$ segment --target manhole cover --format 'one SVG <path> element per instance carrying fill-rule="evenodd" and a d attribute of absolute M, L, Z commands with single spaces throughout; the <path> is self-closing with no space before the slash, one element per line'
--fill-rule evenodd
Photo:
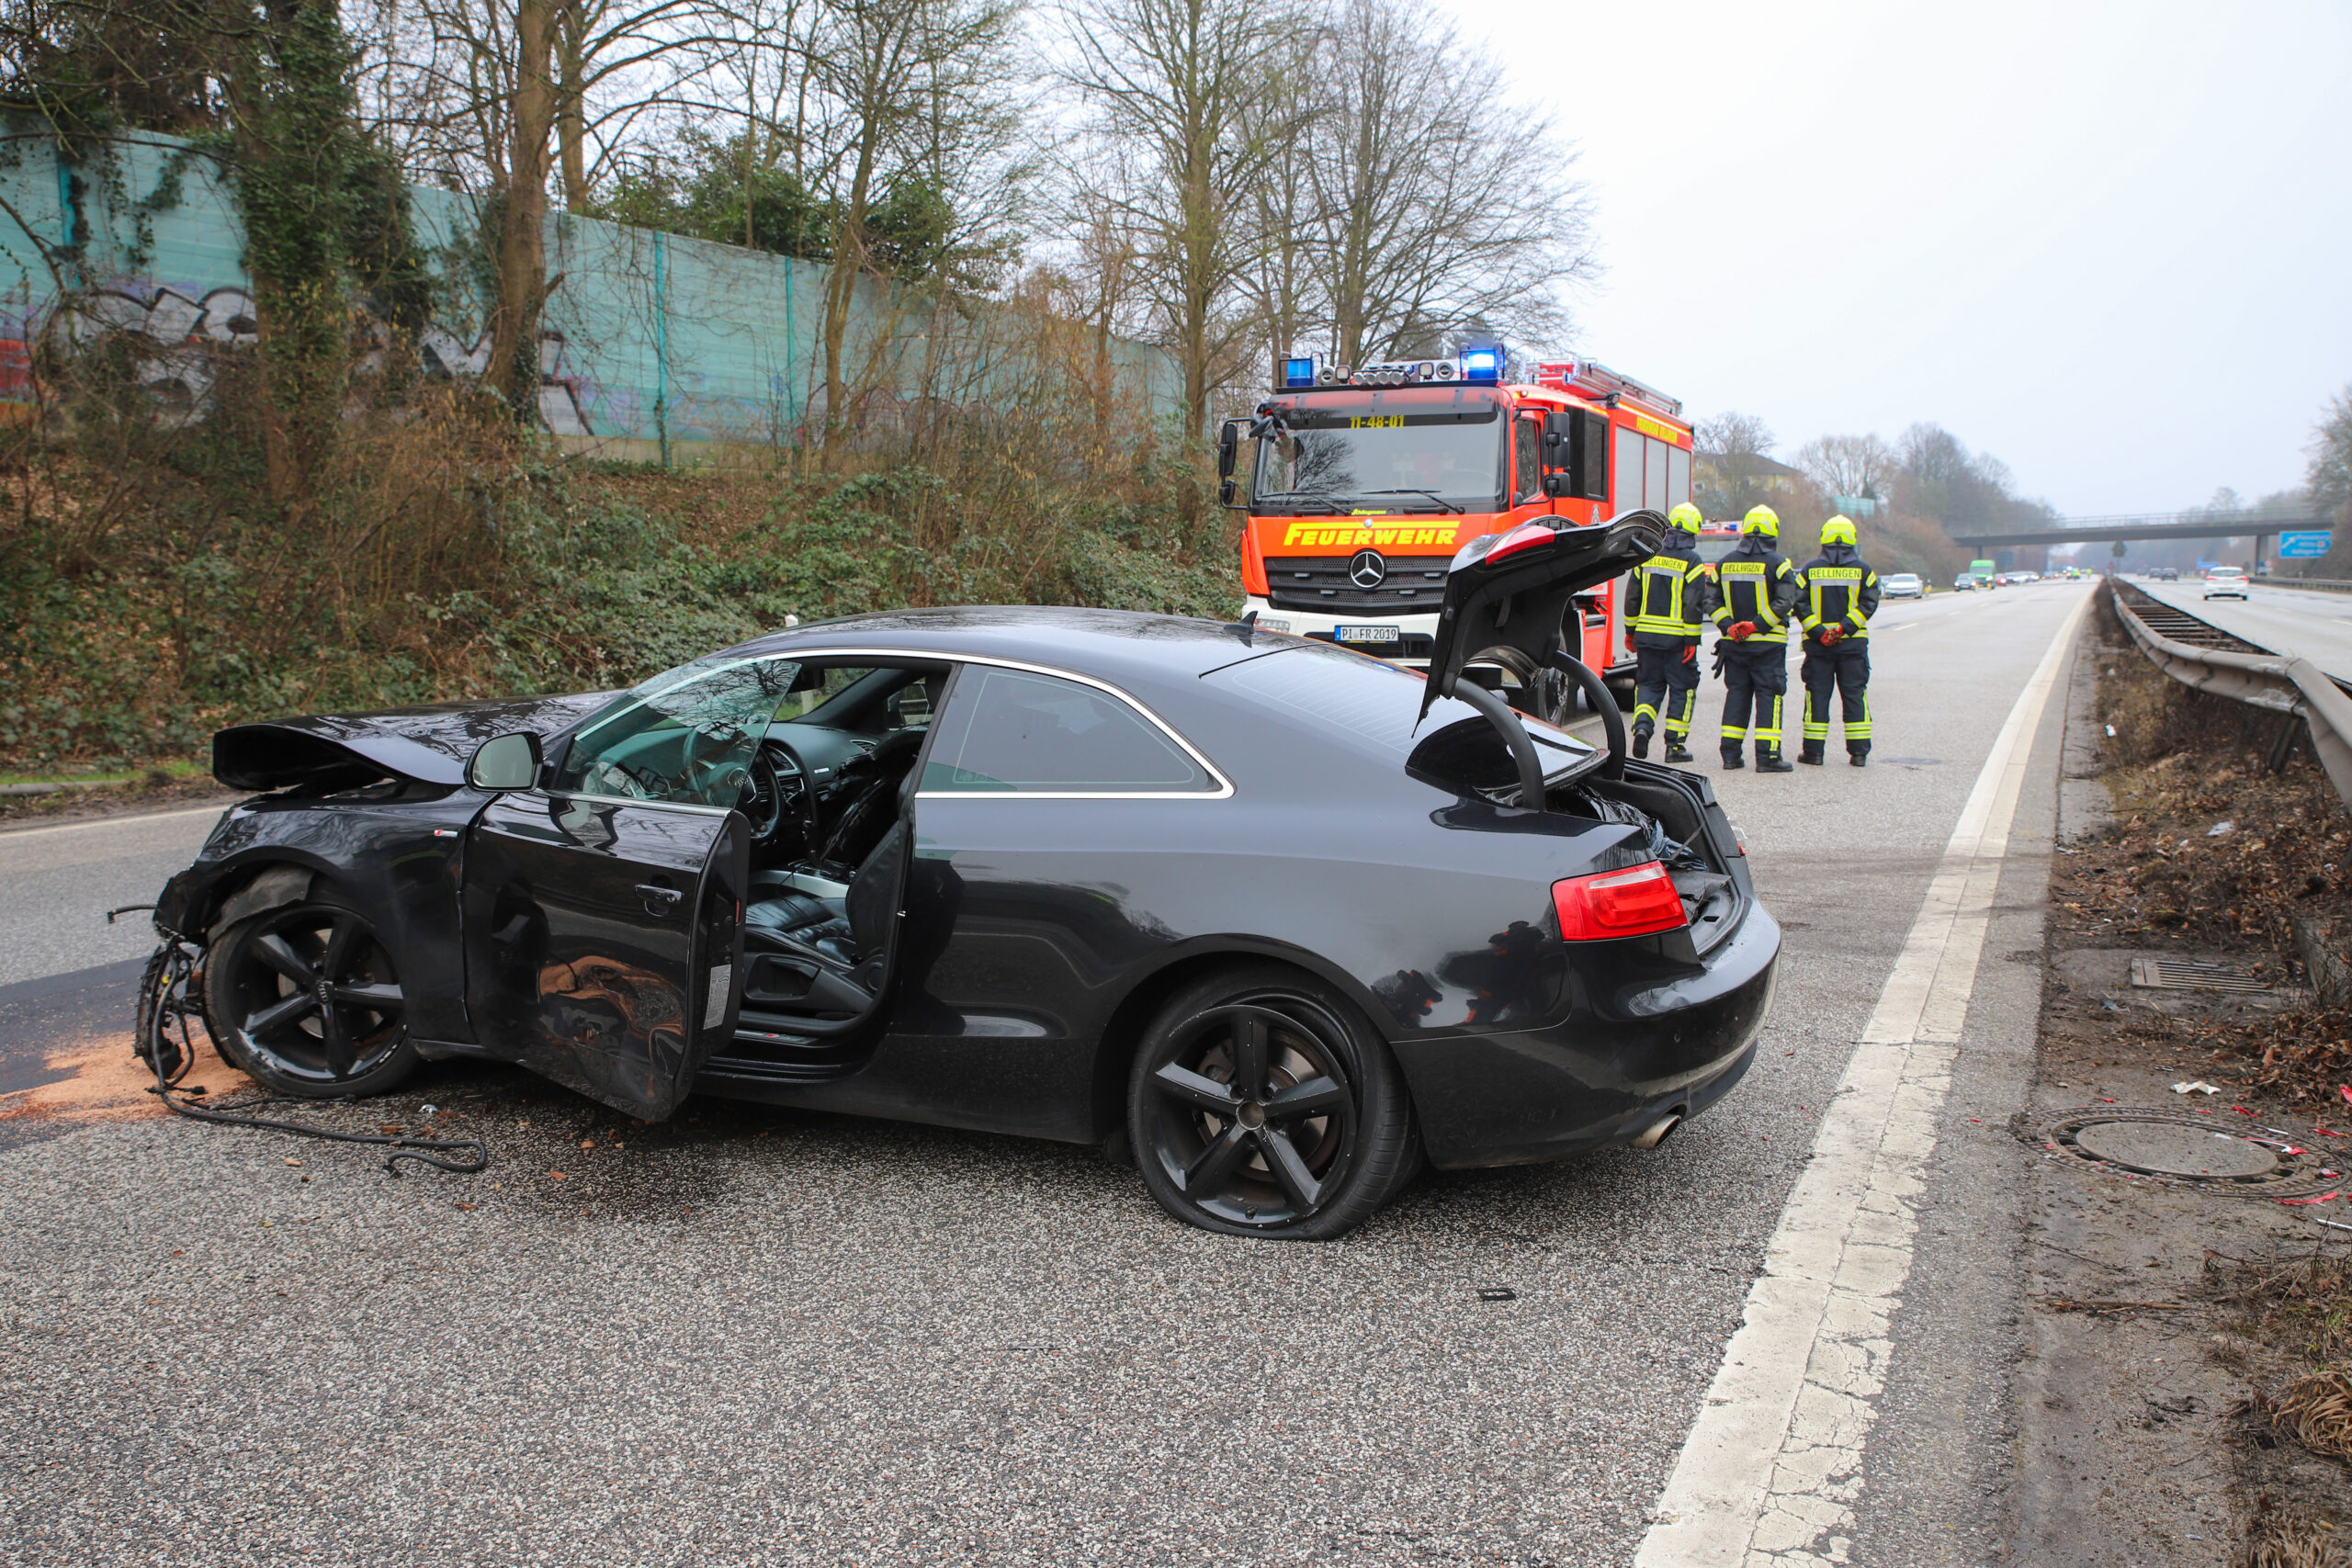
<path fill-rule="evenodd" d="M 2094 1122 L 2079 1128 L 2075 1137 L 2078 1149 L 2108 1163 L 2145 1174 L 2232 1179 L 2267 1176 L 2278 1168 L 2278 1159 L 2269 1147 L 2212 1129 L 2160 1123 L 2125 1121 Z"/>
<path fill-rule="evenodd" d="M 2241 1114 L 2222 1111 L 2211 1115 L 2156 1109 L 2103 1108 L 2069 1112 L 2035 1133 L 2019 1130 L 2045 1156 L 2075 1168 L 2131 1180 L 2195 1188 L 2252 1197 L 2288 1199 L 2345 1188 L 2344 1169 L 2287 1131 L 2260 1124 Z"/>
<path fill-rule="evenodd" d="M 2197 961 L 2143 957 L 2131 960 L 2131 984 L 2143 988 L 2199 989 L 2251 993 L 2270 990 L 2268 983 L 2249 971 L 2236 966 Z"/>

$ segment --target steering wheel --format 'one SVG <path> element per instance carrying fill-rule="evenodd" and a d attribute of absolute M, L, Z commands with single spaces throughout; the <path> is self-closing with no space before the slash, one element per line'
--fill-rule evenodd
<path fill-rule="evenodd" d="M 686 793 L 711 804 L 741 788 L 748 782 L 747 772 L 740 763 L 729 769 L 726 759 L 748 739 L 741 727 L 721 720 L 695 725 L 687 733 L 681 751 L 679 785 Z"/>
<path fill-rule="evenodd" d="M 782 785 L 773 763 L 762 750 L 755 750 L 748 765 L 748 777 L 741 807 L 751 821 L 753 842 L 766 842 L 781 825 L 783 811 Z"/>
<path fill-rule="evenodd" d="M 815 775 L 790 743 L 771 732 L 763 742 L 763 750 L 772 747 L 789 762 L 799 782 L 799 806 L 806 840 L 806 852 L 814 853 L 820 840 L 820 820 Z M 777 796 L 776 815 L 779 826 L 782 811 L 782 780 L 775 774 L 773 765 L 763 754 L 758 764 L 767 767 Z"/>

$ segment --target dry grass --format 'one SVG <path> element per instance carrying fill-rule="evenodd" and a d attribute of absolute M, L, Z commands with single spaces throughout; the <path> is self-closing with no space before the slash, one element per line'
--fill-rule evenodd
<path fill-rule="evenodd" d="M 2206 1292 L 2220 1307 L 2235 1310 L 2245 1336 L 2278 1346 L 2307 1366 L 2318 1368 L 2352 1361 L 2352 1256 L 2321 1247 L 2307 1254 L 2261 1259 L 2243 1259 L 2209 1252 L 2203 1269 Z"/>
<path fill-rule="evenodd" d="M 2342 1368 L 2324 1368 L 2293 1380 L 2276 1396 L 2257 1395 L 2256 1408 L 2268 1418 L 2274 1431 L 2291 1437 L 2311 1452 L 2352 1462 L 2352 1374 Z"/>
<path fill-rule="evenodd" d="M 2335 1535 L 2325 1525 L 2294 1509 L 2277 1507 L 2267 1493 L 2259 1498 L 2245 1540 L 2232 1560 L 2232 1568 L 2352 1568 L 2352 1554 L 2337 1544 Z"/>

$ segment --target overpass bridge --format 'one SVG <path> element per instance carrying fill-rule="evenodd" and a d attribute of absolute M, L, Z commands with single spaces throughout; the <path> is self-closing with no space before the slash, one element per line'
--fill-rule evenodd
<path fill-rule="evenodd" d="M 2019 532 L 1952 534 L 1953 542 L 1976 551 L 2063 544 L 2179 539 L 2253 538 L 2255 560 L 2261 562 L 2267 554 L 2268 539 L 2279 533 L 2328 529 L 2330 521 L 2308 512 L 2245 512 L 2237 513 L 2189 513 L 2076 517 L 2058 520 L 2048 526 Z"/>

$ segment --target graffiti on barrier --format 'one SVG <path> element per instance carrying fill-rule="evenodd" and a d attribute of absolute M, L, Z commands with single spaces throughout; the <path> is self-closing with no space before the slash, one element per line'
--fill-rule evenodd
<path fill-rule="evenodd" d="M 44 341 L 55 348 L 85 352 L 114 340 L 132 343 L 132 375 L 168 423 L 199 420 L 210 404 L 220 351 L 248 348 L 259 340 L 259 325 L 254 300 L 242 288 L 223 287 L 195 295 L 165 285 L 96 289 L 57 304 L 38 332 L 28 323 L 22 338 L 0 339 L 0 402 L 22 404 L 36 395 L 28 342 Z M 540 334 L 538 408 L 549 430 L 560 434 L 592 434 L 584 380 L 565 368 L 563 333 L 548 329 Z M 444 325 L 430 322 L 418 335 L 419 366 L 429 378 L 478 378 L 488 366 L 491 341 L 485 330 L 469 341 Z M 390 330 L 361 303 L 357 321 L 369 344 L 354 365 L 361 375 L 381 371 L 390 348 Z"/>

